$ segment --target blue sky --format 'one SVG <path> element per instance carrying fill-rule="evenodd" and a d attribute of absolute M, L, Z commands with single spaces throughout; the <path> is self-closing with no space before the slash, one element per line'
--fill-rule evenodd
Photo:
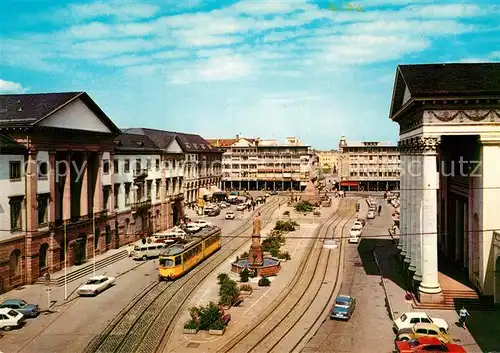
<path fill-rule="evenodd" d="M 397 141 L 398 127 L 388 119 L 388 114 L 396 65 L 404 63 L 462 62 L 500 61 L 500 7 L 498 1 L 414 1 L 396 0 L 352 1 L 363 11 L 351 11 L 343 1 L 201 1 L 193 0 L 72 2 L 57 0 L 3 0 L 1 4 L 0 92 L 25 92 L 86 91 L 119 127 L 149 127 L 196 133 L 206 138 L 242 136 L 283 139 L 287 136 L 297 136 L 317 149 L 335 148 L 341 135 L 345 134 L 348 140 Z"/>

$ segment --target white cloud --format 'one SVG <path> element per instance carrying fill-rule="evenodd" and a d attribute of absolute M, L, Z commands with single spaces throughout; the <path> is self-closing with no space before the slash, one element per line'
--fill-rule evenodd
<path fill-rule="evenodd" d="M 139 2 L 118 0 L 116 1 L 99 1 L 89 4 L 70 4 L 66 10 L 73 19 L 78 20 L 92 19 L 102 17 L 115 17 L 121 19 L 125 19 L 148 18 L 153 16 L 158 12 L 159 7 L 153 5 L 145 4 Z"/>
<path fill-rule="evenodd" d="M 404 16 L 415 18 L 416 17 L 420 17 L 428 19 L 431 18 L 450 18 L 454 19 L 462 17 L 471 17 L 480 16 L 488 14 L 487 10 L 476 5 L 468 4 L 434 4 L 432 5 L 413 5 L 405 8 L 400 12 Z"/>
<path fill-rule="evenodd" d="M 153 26 L 148 23 L 129 23 L 114 25 L 109 25 L 98 22 L 92 22 L 88 24 L 70 27 L 66 34 L 68 38 L 87 39 L 95 39 L 112 38 L 132 36 L 146 36 L 152 34 L 154 30 Z"/>
<path fill-rule="evenodd" d="M 220 56 L 211 58 L 203 61 L 190 64 L 185 63 L 182 65 L 182 69 L 174 71 L 169 81 L 174 84 L 185 84 L 198 81 L 224 81 L 240 79 L 249 79 L 256 73 L 257 69 L 256 65 L 250 60 L 238 55 L 231 56 Z"/>
<path fill-rule="evenodd" d="M 0 92 L 3 93 L 22 93 L 26 92 L 27 89 L 25 88 L 19 83 L 14 82 L 0 79 Z"/>
<path fill-rule="evenodd" d="M 151 60 L 149 57 L 145 57 L 133 55 L 129 55 L 131 56 L 123 56 L 115 57 L 100 61 L 105 65 L 121 67 L 138 65 L 143 64 L 145 64 L 151 62 Z"/>

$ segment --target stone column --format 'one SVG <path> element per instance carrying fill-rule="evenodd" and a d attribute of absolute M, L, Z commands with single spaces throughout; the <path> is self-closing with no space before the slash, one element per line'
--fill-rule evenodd
<path fill-rule="evenodd" d="M 71 160 L 70 153 L 68 153 L 64 161 L 59 161 L 65 165 L 64 170 L 64 179 L 63 200 L 63 214 L 62 216 L 63 220 L 69 220 L 71 217 Z"/>
<path fill-rule="evenodd" d="M 401 255 L 404 256 L 406 255 L 406 230 L 405 232 L 406 226 L 406 215 L 405 213 L 407 205 L 406 204 L 406 195 L 405 184 L 407 177 L 406 166 L 407 168 L 406 161 L 407 156 L 402 153 L 404 153 L 402 150 L 401 159 L 401 164 L 400 187 L 400 239 L 397 248 L 401 251 Z"/>
<path fill-rule="evenodd" d="M 94 192 L 94 201 L 93 203 L 95 212 L 101 212 L 103 208 L 103 198 L 102 175 L 102 152 L 98 152 L 97 155 L 96 162 L 95 160 L 96 166 L 96 178 Z"/>
<path fill-rule="evenodd" d="M 411 261 L 412 253 L 411 249 L 412 239 L 411 235 L 412 229 L 411 225 L 413 216 L 412 211 L 412 196 L 413 174 L 412 168 L 413 164 L 413 155 L 408 153 L 407 158 L 407 163 L 408 165 L 406 169 L 407 175 L 405 186 L 406 192 L 406 205 L 407 203 L 406 212 L 407 217 L 405 235 L 406 233 L 406 256 L 404 261 L 410 266 Z"/>
<path fill-rule="evenodd" d="M 49 173 L 48 177 L 50 197 L 48 208 L 48 219 L 49 223 L 55 222 L 56 216 L 56 201 L 57 197 L 56 192 L 56 153 L 51 151 L 49 154 L 49 168 L 48 173 Z"/>
<path fill-rule="evenodd" d="M 26 272 L 27 276 L 26 280 L 30 285 L 38 276 L 38 259 L 36 245 L 33 241 L 34 232 L 36 232 L 38 228 L 38 220 L 37 181 L 38 177 L 37 168 L 37 152 L 33 150 L 29 150 L 26 168 L 26 208 L 27 218 L 26 223 L 25 250 L 26 258 L 25 262 L 26 266 Z"/>
<path fill-rule="evenodd" d="M 412 256 L 415 260 L 415 264 L 416 268 L 413 280 L 419 282 L 422 280 L 422 249 L 421 245 L 422 237 L 422 231 L 423 227 L 422 222 L 424 221 L 423 212 L 423 194 L 425 186 L 423 182 L 424 181 L 423 174 L 423 156 L 420 154 L 415 156 L 417 162 L 414 169 L 416 173 L 417 184 L 415 189 L 415 198 L 416 208 L 414 216 L 416 220 L 415 223 L 416 228 L 414 229 L 414 233 L 412 236 L 415 245 L 413 248 Z"/>
<path fill-rule="evenodd" d="M 81 180 L 80 207 L 80 216 L 85 216 L 89 214 L 89 210 L 88 185 L 89 176 L 88 169 L 88 153 L 84 151 L 82 158 L 82 162 Z"/>
<path fill-rule="evenodd" d="M 442 302 L 443 298 L 442 291 L 438 279 L 438 260 L 437 237 L 437 162 L 436 157 L 438 148 L 441 139 L 437 137 L 422 137 L 420 142 L 424 151 L 423 156 L 423 185 L 425 189 L 423 192 L 423 227 L 422 231 L 425 235 L 422 238 L 422 281 L 418 289 L 421 302 L 425 303 L 434 302 Z"/>
<path fill-rule="evenodd" d="M 421 186 L 419 185 L 418 168 L 417 169 L 418 161 L 418 157 L 415 152 L 412 156 L 412 162 L 410 166 L 411 176 L 411 188 L 410 192 L 411 202 L 411 217 L 410 230 L 408 233 L 408 238 L 411 239 L 411 257 L 410 262 L 409 271 L 414 272 L 416 271 L 416 252 L 417 240 L 416 235 L 417 231 L 418 217 L 417 189 Z"/>
<path fill-rule="evenodd" d="M 109 211 L 111 212 L 115 212 L 115 208 L 114 189 L 114 154 L 110 153 L 109 163 L 109 167 L 110 185 L 110 194 L 108 197 L 108 203 Z"/>

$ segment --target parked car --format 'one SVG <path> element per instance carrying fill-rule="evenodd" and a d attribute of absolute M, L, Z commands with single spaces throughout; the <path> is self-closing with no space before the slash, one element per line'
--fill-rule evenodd
<path fill-rule="evenodd" d="M 235 215 L 233 211 L 228 211 L 227 213 L 226 211 L 225 218 L 226 219 L 235 219 Z"/>
<path fill-rule="evenodd" d="M 21 299 L 8 299 L 6 300 L 0 304 L 0 308 L 4 308 L 13 309 L 21 313 L 25 316 L 29 318 L 36 317 L 40 312 L 39 306 L 34 304 L 29 304 L 23 300 Z"/>
<path fill-rule="evenodd" d="M 188 223 L 185 228 L 188 232 L 193 233 L 195 233 L 201 230 L 203 228 L 198 225 L 194 223 Z"/>
<path fill-rule="evenodd" d="M 208 214 L 209 217 L 214 217 L 220 214 L 220 209 L 216 208 L 215 208 L 211 210 Z"/>
<path fill-rule="evenodd" d="M 376 215 L 375 212 L 376 211 L 371 210 L 369 211 L 368 212 L 366 218 L 369 219 L 374 219 Z"/>
<path fill-rule="evenodd" d="M 359 220 L 358 220 L 352 225 L 354 226 L 362 228 L 364 227 L 364 223 L 363 225 L 362 222 Z"/>
<path fill-rule="evenodd" d="M 190 223 L 198 226 L 201 228 L 210 227 L 214 226 L 213 225 L 212 223 L 206 220 L 202 219 L 198 219 Z"/>
<path fill-rule="evenodd" d="M 396 353 L 412 353 L 435 352 L 463 353 L 466 353 L 466 351 L 462 346 L 455 344 L 450 343 L 444 344 L 438 339 L 434 337 L 424 337 L 412 340 L 404 341 L 395 341 Z"/>
<path fill-rule="evenodd" d="M 360 222 L 363 228 L 366 224 L 366 223 L 365 219 L 359 219 L 354 223 L 357 224 L 355 223 Z"/>
<path fill-rule="evenodd" d="M 247 207 L 247 205 L 243 204 L 241 204 L 237 206 L 236 210 L 239 211 L 244 211 Z"/>
<path fill-rule="evenodd" d="M 18 328 L 22 326 L 25 322 L 26 318 L 22 313 L 16 310 L 8 308 L 0 308 L 0 329 L 5 331 L 9 331 L 13 328 Z"/>
<path fill-rule="evenodd" d="M 336 299 L 335 304 L 333 308 L 331 313 L 330 318 L 333 319 L 349 320 L 355 310 L 356 302 L 355 298 L 345 295 L 339 295 Z"/>
<path fill-rule="evenodd" d="M 135 260 L 146 260 L 150 258 L 157 257 L 163 252 L 168 245 L 166 241 L 164 242 L 157 242 L 142 244 L 135 245 L 133 250 L 130 255 Z"/>
<path fill-rule="evenodd" d="M 448 343 L 452 342 L 451 337 L 448 333 L 443 330 L 440 330 L 440 328 L 434 324 L 428 323 L 417 323 L 411 328 L 404 328 L 400 330 L 397 334 L 396 340 L 401 341 L 415 339 L 420 339 L 418 338 L 429 336 L 438 338 L 442 343 Z"/>
<path fill-rule="evenodd" d="M 361 227 L 358 225 L 353 225 L 350 232 L 350 236 L 348 239 L 348 243 L 359 243 L 359 239 L 361 235 L 362 231 L 362 227 Z"/>
<path fill-rule="evenodd" d="M 109 277 L 101 275 L 102 276 L 97 276 L 89 278 L 86 283 L 78 288 L 77 293 L 81 296 L 87 296 L 89 295 L 94 296 L 102 292 L 115 284 L 115 277 Z"/>
<path fill-rule="evenodd" d="M 425 312 L 409 312 L 402 314 L 399 318 L 394 321 L 393 328 L 396 333 L 400 331 L 401 329 L 406 328 L 412 328 L 415 324 L 420 323 L 433 323 L 437 326 L 442 330 L 448 333 L 449 327 L 448 323 L 444 319 L 438 318 L 432 318 L 428 316 Z"/>

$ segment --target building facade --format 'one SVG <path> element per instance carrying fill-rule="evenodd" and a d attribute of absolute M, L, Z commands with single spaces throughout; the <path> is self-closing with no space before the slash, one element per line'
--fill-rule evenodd
<path fill-rule="evenodd" d="M 122 132 L 86 93 L 82 92 L 64 93 L 0 95 L 0 181 L 3 185 L 0 197 L 0 293 L 23 284 L 32 283 L 42 276 L 72 265 L 84 263 L 92 258 L 94 252 L 99 254 L 137 240 L 147 233 L 170 228 L 181 220 L 184 214 L 185 186 L 198 188 L 219 182 L 221 173 L 220 162 L 222 152 L 214 150 L 201 136 L 146 129 L 142 129 L 136 134 Z M 209 162 L 219 160 L 208 167 L 194 163 L 186 163 L 186 151 L 197 155 L 200 160 Z M 196 177 L 188 184 L 184 176 L 189 167 L 197 171 Z"/>
<path fill-rule="evenodd" d="M 401 235 L 398 247 L 407 266 L 408 272 L 415 282 L 420 302 L 440 303 L 449 295 L 446 281 L 440 282 L 440 266 L 452 268 L 468 280 L 471 285 L 483 295 L 500 303 L 500 238 L 497 233 L 500 219 L 500 183 L 499 172 L 500 150 L 500 64 L 435 64 L 431 65 L 402 65 L 397 67 L 390 117 L 400 128 L 399 144 L 402 158 L 401 199 Z"/>
<path fill-rule="evenodd" d="M 321 168 L 330 170 L 332 174 L 333 173 L 338 173 L 338 171 L 339 151 L 335 150 L 315 150 L 315 154 L 317 155 L 318 159 L 318 163 Z"/>
<path fill-rule="evenodd" d="M 339 152 L 338 171 L 340 188 L 344 190 L 382 191 L 399 189 L 400 167 L 400 156 L 397 145 L 386 142 L 348 142 L 344 136 L 342 136 L 339 145 Z"/>
<path fill-rule="evenodd" d="M 223 184 L 223 190 L 304 190 L 308 181 L 315 176 L 317 160 L 315 155 L 309 146 L 303 145 L 296 137 L 289 137 L 285 143 L 281 143 L 275 140 L 265 140 L 258 138 L 244 138 L 237 135 L 235 139 L 212 139 L 208 140 L 214 146 L 224 151 L 222 162 Z"/>
<path fill-rule="evenodd" d="M 182 176 L 179 180 L 179 184 L 182 188 L 184 197 L 184 203 L 188 205 L 198 204 L 200 198 L 209 193 L 220 190 L 222 177 L 222 157 L 223 151 L 213 146 L 206 140 L 199 135 L 184 133 L 142 128 L 125 129 L 126 133 L 140 134 L 146 136 L 159 148 L 173 152 L 175 146 L 175 150 L 183 154 L 183 159 L 180 161 L 183 172 Z M 171 141 L 175 139 L 175 145 L 171 145 Z"/>

